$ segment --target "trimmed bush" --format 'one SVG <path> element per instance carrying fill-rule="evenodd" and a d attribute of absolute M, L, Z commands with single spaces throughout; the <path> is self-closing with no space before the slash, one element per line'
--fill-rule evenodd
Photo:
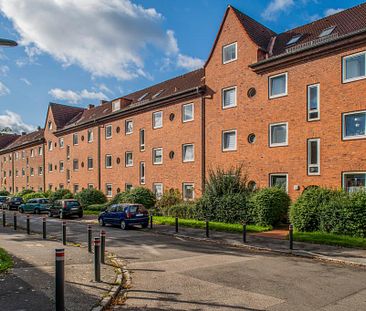
<path fill-rule="evenodd" d="M 102 204 L 107 202 L 107 199 L 105 195 L 102 191 L 95 189 L 91 189 L 87 188 L 79 192 L 75 195 L 75 199 L 76 199 L 84 206 L 88 206 L 94 204 Z"/>
<path fill-rule="evenodd" d="M 50 192 L 48 196 L 48 197 L 51 201 L 55 201 L 57 200 L 73 198 L 73 194 L 67 189 L 59 189 L 54 192 Z"/>
<path fill-rule="evenodd" d="M 19 192 L 14 196 L 18 196 L 23 198 L 23 196 L 31 193 L 34 193 L 35 191 L 31 189 L 23 189 L 23 190 Z"/>
<path fill-rule="evenodd" d="M 136 203 L 144 205 L 145 208 L 149 209 L 154 207 L 156 202 L 156 199 L 154 193 L 150 190 L 144 187 L 137 187 L 128 192 L 122 192 L 116 195 L 109 203 L 110 204 L 125 203 Z"/>
<path fill-rule="evenodd" d="M 181 203 L 176 205 L 168 206 L 164 207 L 160 209 L 161 214 L 164 216 L 169 216 L 182 218 L 187 219 L 194 219 L 196 215 L 195 212 L 196 205 L 193 203 Z"/>
<path fill-rule="evenodd" d="M 257 191 L 251 198 L 251 203 L 253 207 L 253 214 L 254 222 L 259 225 L 264 226 L 272 226 L 277 224 L 286 217 L 290 204 L 290 199 L 288 195 L 282 188 L 276 187 L 269 188 L 264 188 Z"/>
<path fill-rule="evenodd" d="M 121 203 L 134 203 L 132 202 L 131 202 L 130 191 L 126 192 L 121 192 L 115 195 L 108 203 L 108 205 L 116 204 Z"/>
<path fill-rule="evenodd" d="M 161 198 L 157 201 L 156 206 L 157 208 L 164 209 L 164 208 L 176 205 L 183 203 L 182 195 L 178 189 L 171 189 L 169 190 L 164 192 L 164 193 Z"/>
<path fill-rule="evenodd" d="M 0 190 L 0 196 L 9 196 L 10 195 L 10 191 L 9 193 L 8 191 L 4 189 L 5 190 Z"/>
<path fill-rule="evenodd" d="M 44 198 L 46 197 L 44 192 L 34 192 L 30 193 L 23 195 L 23 200 L 26 202 L 31 199 L 36 198 Z"/>
<path fill-rule="evenodd" d="M 93 204 L 86 207 L 85 210 L 94 211 L 100 212 L 104 210 L 107 206 L 107 204 L 105 203 L 103 204 Z"/>

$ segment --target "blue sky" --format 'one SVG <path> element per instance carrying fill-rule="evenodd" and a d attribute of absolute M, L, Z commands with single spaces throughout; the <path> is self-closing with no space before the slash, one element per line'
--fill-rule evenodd
<path fill-rule="evenodd" d="M 364 2 L 357 0 L 269 0 L 247 1 L 234 0 L 230 1 L 218 0 L 74 0 L 0 0 L 0 37 L 15 39 L 20 43 L 16 48 L 0 48 L 0 129 L 9 125 L 16 131 L 24 130 L 29 131 L 44 123 L 47 106 L 50 101 L 80 106 L 85 106 L 89 103 L 98 103 L 100 99 L 112 99 L 184 73 L 201 66 L 209 53 L 227 5 L 230 4 L 277 32 L 281 32 Z"/>

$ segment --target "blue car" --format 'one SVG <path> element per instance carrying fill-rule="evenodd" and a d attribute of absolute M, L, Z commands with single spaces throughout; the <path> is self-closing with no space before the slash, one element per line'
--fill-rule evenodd
<path fill-rule="evenodd" d="M 124 230 L 128 228 L 129 226 L 138 224 L 142 226 L 142 228 L 147 228 L 149 220 L 148 212 L 143 205 L 139 204 L 116 204 L 109 206 L 106 210 L 99 214 L 98 221 L 101 226 L 105 226 L 106 224 L 117 225 Z"/>

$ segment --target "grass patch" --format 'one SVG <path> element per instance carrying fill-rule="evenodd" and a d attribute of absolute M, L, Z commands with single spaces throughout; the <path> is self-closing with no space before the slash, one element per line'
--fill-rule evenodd
<path fill-rule="evenodd" d="M 0 248 L 0 273 L 4 272 L 13 267 L 13 261 L 11 257 L 4 249 Z"/>
<path fill-rule="evenodd" d="M 84 209 L 83 212 L 84 215 L 99 215 L 100 211 L 90 210 Z"/>
<path fill-rule="evenodd" d="M 294 232 L 294 240 L 304 242 L 309 242 L 319 244 L 323 244 L 339 246 L 357 248 L 361 248 L 366 249 L 366 238 L 361 238 L 342 235 L 338 235 L 329 233 L 319 232 Z"/>
<path fill-rule="evenodd" d="M 242 232 L 242 228 L 243 228 L 241 224 L 230 224 L 218 222 L 209 222 L 210 229 L 218 231 L 231 232 Z M 185 227 L 205 229 L 205 222 L 197 220 L 189 219 L 183 219 L 179 218 L 179 225 Z M 157 224 L 168 225 L 175 225 L 175 217 L 159 216 L 153 216 L 153 222 Z M 271 230 L 272 228 L 271 226 L 267 226 L 247 225 L 247 232 L 261 232 Z"/>

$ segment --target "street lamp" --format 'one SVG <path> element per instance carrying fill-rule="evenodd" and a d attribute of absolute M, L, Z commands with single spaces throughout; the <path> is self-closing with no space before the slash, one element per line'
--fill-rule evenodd
<path fill-rule="evenodd" d="M 16 42 L 12 40 L 4 39 L 0 38 L 0 46 L 7 46 L 11 47 L 19 45 L 16 43 L 18 42 Z"/>

